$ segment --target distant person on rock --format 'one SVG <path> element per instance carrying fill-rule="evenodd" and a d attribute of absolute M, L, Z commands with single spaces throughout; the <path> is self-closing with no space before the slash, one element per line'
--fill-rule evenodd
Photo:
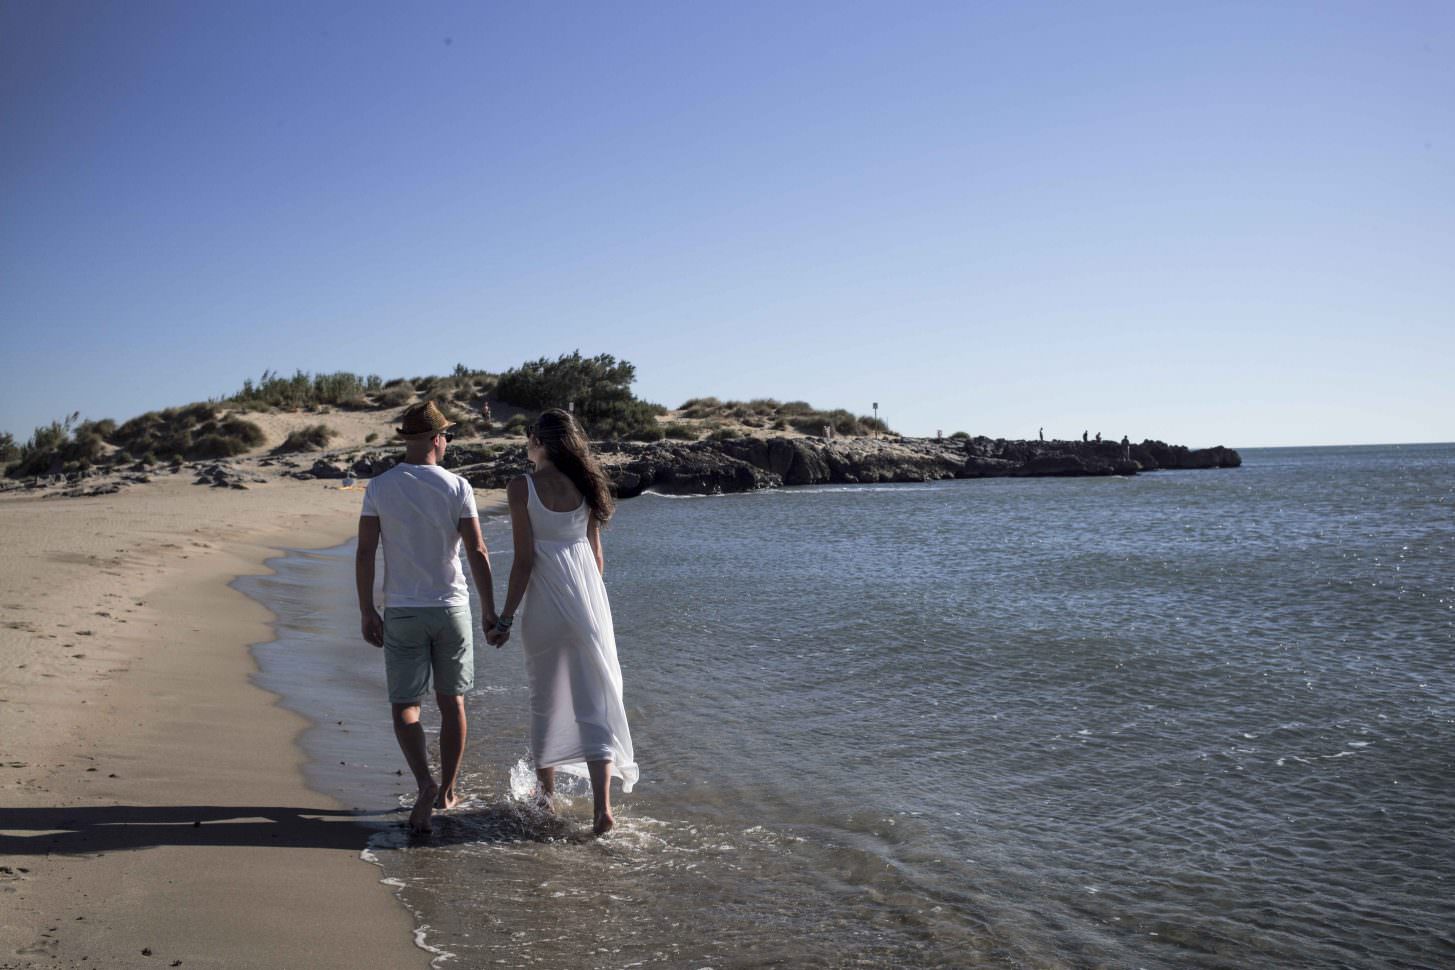
<path fill-rule="evenodd" d="M 1044 429 L 1042 426 L 1038 431 L 1038 437 L 1040 442 L 1044 443 Z"/>
<path fill-rule="evenodd" d="M 1101 433 L 1097 432 L 1095 436 L 1095 442 L 1099 444 L 1101 443 L 1102 439 Z"/>
<path fill-rule="evenodd" d="M 1087 443 L 1089 439 L 1088 432 L 1087 430 L 1083 430 L 1083 443 Z"/>
<path fill-rule="evenodd" d="M 458 558 L 462 543 L 484 611 L 483 630 L 491 630 L 497 622 L 488 552 L 480 531 L 473 487 L 464 479 L 440 467 L 454 426 L 430 400 L 406 409 L 396 433 L 405 440 L 405 460 L 369 483 L 363 500 L 356 559 L 356 579 L 363 639 L 384 651 L 387 684 L 396 738 L 419 789 L 409 822 L 412 832 L 430 832 L 433 809 L 450 809 L 458 802 L 457 780 L 467 732 L 464 698 L 473 685 L 473 637 L 468 588 Z M 432 687 L 441 715 L 439 782 L 431 775 L 425 733 L 420 721 L 421 703 Z M 384 558 L 384 611 L 382 619 L 374 603 L 375 554 L 382 541 Z"/>
<path fill-rule="evenodd" d="M 1121 441 L 1124 460 L 1130 460 L 1130 445 L 1129 438 L 1125 434 Z"/>

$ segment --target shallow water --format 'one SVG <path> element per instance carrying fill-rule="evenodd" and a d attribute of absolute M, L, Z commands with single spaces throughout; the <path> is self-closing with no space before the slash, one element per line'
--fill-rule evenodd
<path fill-rule="evenodd" d="M 1091 479 L 945 482 L 932 485 L 810 488 L 701 499 L 642 498 L 625 503 L 607 534 L 607 574 L 642 781 L 632 796 L 617 796 L 618 831 L 604 841 L 588 840 L 589 794 L 553 823 L 527 809 L 524 677 L 519 653 L 479 644 L 463 808 L 440 819 L 429 843 L 411 844 L 397 824 L 381 830 L 372 853 L 448 966 L 872 966 L 1411 967 L 1455 964 L 1450 883 L 1455 864 L 1455 446 L 1247 451 L 1242 469 Z M 241 582 L 279 614 L 279 641 L 258 647 L 264 682 L 320 723 L 307 738 L 315 784 L 364 809 L 390 805 L 406 788 L 387 722 L 379 654 L 356 638 L 350 547 L 275 560 L 278 575 Z M 493 521 L 486 529 L 501 582 L 509 566 L 507 529 Z"/>

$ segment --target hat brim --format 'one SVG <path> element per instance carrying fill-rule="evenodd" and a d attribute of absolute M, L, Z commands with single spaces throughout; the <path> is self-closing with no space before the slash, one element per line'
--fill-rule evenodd
<path fill-rule="evenodd" d="M 432 428 L 416 431 L 408 431 L 402 426 L 396 428 L 396 435 L 402 437 L 411 438 L 435 435 L 458 425 L 456 422 L 446 420 L 444 424 L 438 428 Z"/>

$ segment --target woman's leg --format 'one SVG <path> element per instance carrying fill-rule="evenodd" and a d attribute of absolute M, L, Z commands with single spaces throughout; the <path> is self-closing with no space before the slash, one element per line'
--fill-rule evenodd
<path fill-rule="evenodd" d="M 536 769 L 540 792 L 538 803 L 539 807 L 548 812 L 553 811 L 553 798 L 555 790 L 555 767 Z"/>
<path fill-rule="evenodd" d="M 610 795 L 611 760 L 588 761 L 588 768 L 593 795 L 593 833 L 599 836 L 603 835 L 614 826 L 614 820 L 611 814 Z"/>

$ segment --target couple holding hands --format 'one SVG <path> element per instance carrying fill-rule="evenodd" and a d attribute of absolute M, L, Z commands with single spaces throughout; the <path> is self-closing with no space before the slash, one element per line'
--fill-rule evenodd
<path fill-rule="evenodd" d="M 368 484 L 359 523 L 356 575 L 363 639 L 383 649 L 395 735 L 420 790 L 409 820 L 414 832 L 430 832 L 432 812 L 458 803 L 457 781 L 467 733 L 464 697 L 473 685 L 474 657 L 468 586 L 458 556 L 462 546 L 482 604 L 485 641 L 499 649 L 519 631 L 529 679 L 530 751 L 539 782 L 541 805 L 551 807 L 557 769 L 589 776 L 593 794 L 593 831 L 599 836 L 613 828 L 609 785 L 613 770 L 629 793 L 638 777 L 625 711 L 610 608 L 602 578 L 604 567 L 600 530 L 614 510 L 608 483 L 575 417 L 559 408 L 546 411 L 528 431 L 527 453 L 534 469 L 506 487 L 515 547 L 504 606 L 496 612 L 490 564 L 470 483 L 440 467 L 453 427 L 431 400 L 405 410 L 398 432 L 405 442 L 405 460 Z M 440 779 L 431 775 L 420 712 L 432 684 L 441 715 Z M 375 559 L 382 543 L 384 566 L 382 618 L 375 604 Z"/>

